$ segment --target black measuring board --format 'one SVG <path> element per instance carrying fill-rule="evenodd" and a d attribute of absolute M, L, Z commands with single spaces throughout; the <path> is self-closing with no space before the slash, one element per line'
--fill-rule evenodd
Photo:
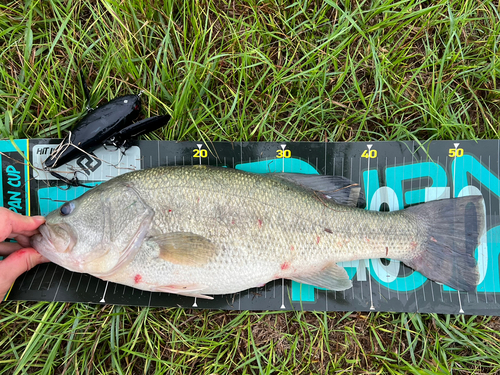
<path fill-rule="evenodd" d="M 94 185 L 131 170 L 148 168 L 161 165 L 187 165 L 202 164 L 234 168 L 256 173 L 285 172 L 344 176 L 362 185 L 367 201 L 367 209 L 376 210 L 383 209 L 396 210 L 423 202 L 471 194 L 482 194 L 486 208 L 487 231 L 476 251 L 481 280 L 475 292 L 460 292 L 431 281 L 399 262 L 380 259 L 361 260 L 341 263 L 353 281 L 353 287 L 342 292 L 328 291 L 286 280 L 276 280 L 261 287 L 229 295 L 215 296 L 214 300 L 203 300 L 162 293 L 152 293 L 101 280 L 86 274 L 73 273 L 51 263 L 38 266 L 18 279 L 8 296 L 9 300 L 41 300 L 149 306 L 171 306 L 247 310 L 305 310 L 380 311 L 454 313 L 498 315 L 500 298 L 499 258 L 500 252 L 500 185 L 499 174 L 500 146 L 498 140 L 468 141 L 323 143 L 309 142 L 216 142 L 207 144 L 200 142 L 138 141 L 123 155 L 117 150 L 98 149 L 95 153 L 100 160 L 82 156 L 59 170 L 71 177 L 76 169 L 78 178 L 88 185 Z M 40 164 L 61 141 L 57 140 L 0 141 L 2 205 L 23 214 L 44 215 L 87 190 L 81 187 L 65 189 L 64 185 L 39 170 Z M 34 168 L 26 166 L 19 152 L 23 152 Z"/>

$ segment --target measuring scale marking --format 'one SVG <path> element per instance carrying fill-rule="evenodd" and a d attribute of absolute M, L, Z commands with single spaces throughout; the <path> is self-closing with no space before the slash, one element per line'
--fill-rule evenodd
<path fill-rule="evenodd" d="M 106 283 L 104 291 L 102 297 L 100 301 L 101 303 L 105 303 L 105 297 L 108 287 L 109 281 L 106 281 Z"/>
<path fill-rule="evenodd" d="M 456 176 L 456 166 L 457 150 L 460 143 L 454 143 L 455 150 L 454 161 L 454 176 Z M 457 292 L 458 299 L 459 305 L 459 313 L 464 314 L 464 311 L 462 305 L 461 298 L 461 294 L 458 290 Z M 455 184 L 453 180 L 453 198 L 456 197 Z"/>
<path fill-rule="evenodd" d="M 367 270 L 368 268 L 369 291 L 370 297 L 370 310 L 375 310 L 375 307 L 373 302 L 372 281 L 371 272 L 369 264 L 370 260 L 367 260 L 368 265 Z M 368 152 L 368 157 L 367 159 L 368 163 L 367 167 L 368 173 L 368 179 L 367 183 L 369 187 L 370 185 L 370 180 L 369 182 L 370 176 L 370 162 L 371 156 L 370 158 L 371 152 L 372 144 L 367 144 Z"/>

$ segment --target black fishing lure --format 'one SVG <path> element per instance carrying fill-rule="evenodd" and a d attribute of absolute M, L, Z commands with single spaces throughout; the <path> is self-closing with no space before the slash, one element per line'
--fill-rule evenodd
<path fill-rule="evenodd" d="M 112 145 L 118 148 L 129 148 L 129 139 L 148 133 L 166 125 L 170 119 L 170 115 L 156 116 L 133 123 L 140 113 L 141 107 L 140 95 L 128 95 L 116 98 L 95 109 L 88 108 L 88 112 L 76 126 L 74 130 L 64 139 L 60 147 L 44 161 L 45 168 L 55 177 L 72 186 L 86 186 L 80 184 L 76 176 L 72 179 L 66 178 L 51 170 L 59 167 L 81 155 L 83 152 L 90 153 L 102 145 Z M 90 100 L 90 94 L 82 73 L 81 78 L 87 102 Z"/>

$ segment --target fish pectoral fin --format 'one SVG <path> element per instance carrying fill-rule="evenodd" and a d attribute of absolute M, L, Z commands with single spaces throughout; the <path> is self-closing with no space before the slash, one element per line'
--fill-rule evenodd
<path fill-rule="evenodd" d="M 339 266 L 334 263 L 323 269 L 320 272 L 313 274 L 301 276 L 295 276 L 291 279 L 297 282 L 315 286 L 316 287 L 324 288 L 329 290 L 340 291 L 348 289 L 352 287 L 352 283 L 345 269 Z"/>
<path fill-rule="evenodd" d="M 213 300 L 213 297 L 199 293 L 203 290 L 207 288 L 206 286 L 197 284 L 191 284 L 189 285 L 171 285 L 159 286 L 155 287 L 155 291 L 176 294 L 191 297 Z"/>
<path fill-rule="evenodd" d="M 159 246 L 159 258 L 174 264 L 192 266 L 202 266 L 208 263 L 217 254 L 217 246 L 208 239 L 202 236 L 188 232 L 174 232 L 149 238 L 147 242 L 151 241 L 155 243 Z"/>

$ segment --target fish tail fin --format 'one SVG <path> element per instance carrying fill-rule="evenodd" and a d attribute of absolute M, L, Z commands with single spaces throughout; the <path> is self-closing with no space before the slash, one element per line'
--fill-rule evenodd
<path fill-rule="evenodd" d="M 484 205 L 482 196 L 468 196 L 459 198 L 436 201 L 408 208 L 408 212 L 416 216 L 418 221 L 425 224 L 427 232 L 426 238 L 420 246 L 420 251 L 416 251 L 411 259 L 402 260 L 405 264 L 432 280 L 439 282 L 461 291 L 474 291 L 479 281 L 479 276 L 477 264 L 474 253 L 485 230 L 485 218 Z"/>

